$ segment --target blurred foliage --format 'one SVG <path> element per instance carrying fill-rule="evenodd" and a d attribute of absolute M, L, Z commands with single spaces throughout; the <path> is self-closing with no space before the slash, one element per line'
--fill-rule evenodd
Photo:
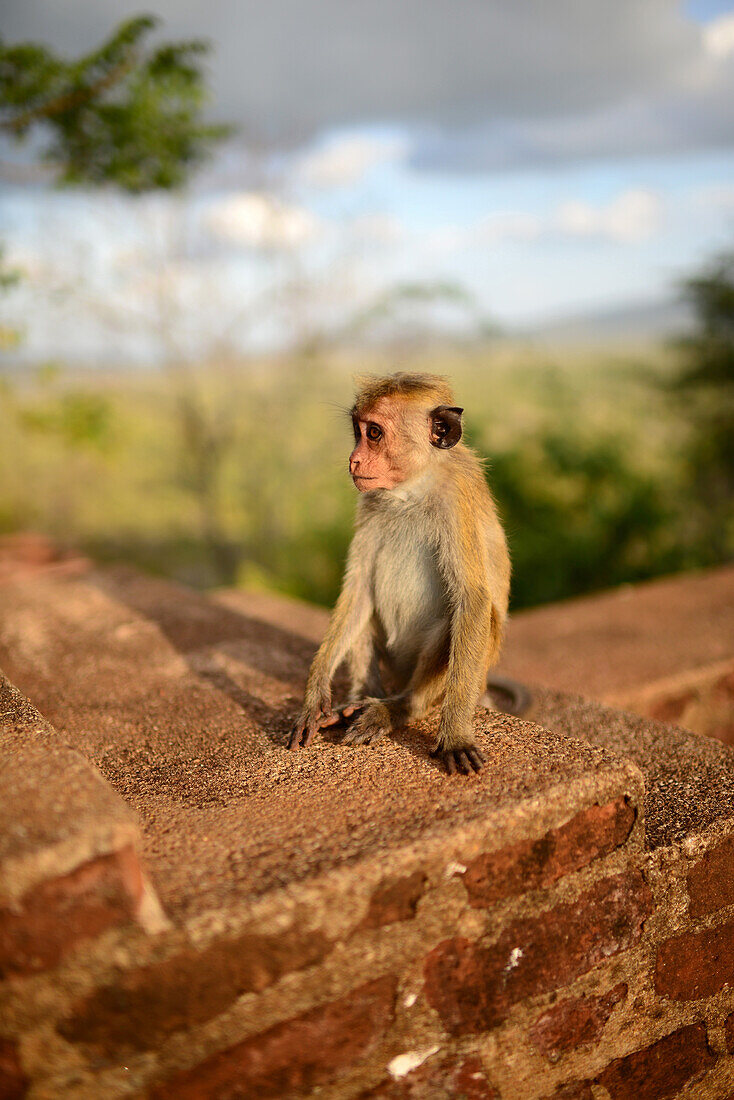
<path fill-rule="evenodd" d="M 18 269 L 8 264 L 5 257 L 5 248 L 0 241 L 0 293 L 10 290 L 17 285 L 20 280 L 21 274 Z M 17 328 L 0 322 L 0 352 L 9 350 L 17 345 L 20 341 L 21 336 Z"/>
<path fill-rule="evenodd" d="M 240 584 L 273 589 L 329 605 L 338 591 L 355 505 L 355 492 L 346 473 L 353 374 L 395 368 L 376 351 L 354 361 L 342 354 L 317 361 L 296 358 L 237 364 L 211 363 L 186 376 L 195 419 L 182 414 L 180 380 L 164 372 L 67 372 L 55 364 L 5 378 L 0 410 L 0 528 L 34 526 L 103 560 L 121 559 L 195 585 Z M 487 459 L 488 479 L 507 529 L 514 564 L 513 607 L 518 608 L 726 559 L 733 549 L 712 550 L 706 510 L 695 508 L 696 490 L 690 464 L 697 428 L 670 390 L 679 368 L 677 353 L 550 352 L 541 348 L 500 346 L 418 354 L 401 365 L 449 375 L 467 412 L 467 440 Z"/>
<path fill-rule="evenodd" d="M 632 450 L 614 435 L 589 441 L 581 435 L 555 429 L 540 435 L 523 447 L 499 453 L 492 458 L 488 481 L 499 504 L 513 552 L 513 606 L 529 606 L 648 577 L 684 565 L 684 557 L 669 543 L 673 512 L 653 475 L 637 470 Z"/>
<path fill-rule="evenodd" d="M 0 38 L 0 130 L 20 141 L 36 130 L 51 137 L 43 157 L 56 171 L 60 182 L 67 184 L 113 184 L 130 192 L 177 187 L 207 158 L 213 145 L 230 131 L 227 127 L 203 123 L 202 113 L 207 97 L 200 63 L 209 46 L 199 41 L 160 44 L 151 48 L 145 41 L 158 23 L 152 16 L 141 16 L 122 23 L 98 49 L 73 61 L 62 59 L 42 44 L 30 42 L 10 45 Z"/>
<path fill-rule="evenodd" d="M 688 446 L 692 506 L 697 527 L 707 530 L 711 557 L 714 561 L 734 553 L 734 251 L 721 256 L 683 284 L 683 291 L 693 310 L 696 321 L 695 332 L 676 342 L 682 365 L 671 381 L 671 388 L 680 401 L 693 427 Z"/>
<path fill-rule="evenodd" d="M 88 447 L 100 450 L 106 450 L 111 445 L 111 408 L 109 400 L 98 394 L 72 391 L 62 394 L 52 402 L 33 404 L 19 410 L 20 421 L 29 431 L 55 435 L 68 447 Z"/>

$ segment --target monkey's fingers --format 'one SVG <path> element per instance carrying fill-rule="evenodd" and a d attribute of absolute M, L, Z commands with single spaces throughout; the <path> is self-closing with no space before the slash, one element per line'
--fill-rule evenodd
<path fill-rule="evenodd" d="M 474 745 L 462 746 L 464 747 L 448 750 L 437 749 L 430 755 L 440 758 L 443 762 L 449 775 L 454 775 L 458 773 L 469 775 L 480 771 L 485 759 L 483 753 Z"/>
<path fill-rule="evenodd" d="M 353 703 L 338 709 L 319 720 L 319 728 L 325 728 L 340 724 L 353 716 L 355 712 L 363 707 L 363 704 Z"/>
<path fill-rule="evenodd" d="M 288 746 L 289 751 L 293 751 L 299 748 L 306 748 L 311 742 L 319 726 L 314 721 L 306 721 L 299 719 L 292 728 Z"/>

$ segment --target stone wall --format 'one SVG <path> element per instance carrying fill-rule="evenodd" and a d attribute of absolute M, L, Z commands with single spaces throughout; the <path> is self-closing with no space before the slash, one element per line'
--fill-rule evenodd
<path fill-rule="evenodd" d="M 293 758 L 242 795 L 240 857 L 269 872 L 250 891 L 229 888 L 226 873 L 211 885 L 202 833 L 201 860 L 188 868 L 191 896 L 183 900 L 167 885 L 171 863 L 192 852 L 174 832 L 178 818 L 151 815 L 128 783 L 125 799 L 104 778 L 121 774 L 102 753 L 101 772 L 75 748 L 72 687 L 50 665 L 44 707 L 58 715 L 53 727 L 5 680 L 0 698 L 0 1098 L 90 1100 L 124 1097 L 188 1100 L 287 1097 L 504 1100 L 662 1100 L 666 1097 L 724 1100 L 734 1097 L 734 751 L 674 729 L 562 696 L 538 693 L 538 725 L 480 712 L 476 728 L 492 750 L 486 778 L 450 779 L 430 770 L 427 752 L 396 778 L 384 768 L 393 747 L 365 751 L 334 781 L 334 768 L 347 750 L 332 744 Z M 308 847 L 319 823 L 307 817 L 286 838 L 298 837 L 309 858 L 271 850 L 278 837 L 257 824 L 284 813 L 281 788 L 298 769 L 306 769 L 328 818 L 337 804 L 364 806 L 330 852 L 325 842 Z M 181 690 L 198 661 L 162 666 L 150 698 Z M 188 597 L 161 584 L 135 581 L 137 614 L 144 592 L 179 609 Z M 431 786 L 434 811 L 414 823 L 405 806 L 418 782 Z M 214 833 L 228 807 L 216 800 L 184 808 Z M 33 590 L 5 606 L 30 629 Z M 120 677 L 134 629 L 111 622 L 110 639 L 119 635 Z M 82 598 L 86 581 L 54 578 L 58 596 Z M 204 634 L 206 609 L 199 602 L 179 613 L 196 617 Z M 51 588 L 43 589 L 47 638 L 52 632 Z M 284 758 L 278 739 L 261 751 L 272 761 Z M 234 663 L 230 623 L 223 644 Z M 211 689 L 212 734 L 218 695 Z"/>

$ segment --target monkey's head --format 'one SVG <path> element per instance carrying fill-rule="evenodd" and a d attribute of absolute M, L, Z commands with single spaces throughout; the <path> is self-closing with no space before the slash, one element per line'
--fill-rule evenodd
<path fill-rule="evenodd" d="M 369 378 L 362 383 L 351 411 L 355 437 L 355 446 L 349 458 L 349 471 L 359 492 L 383 489 L 389 490 L 418 475 L 437 457 L 437 453 L 454 447 L 462 437 L 461 409 L 453 405 L 453 397 L 446 380 L 434 375 L 401 372 L 382 378 Z"/>

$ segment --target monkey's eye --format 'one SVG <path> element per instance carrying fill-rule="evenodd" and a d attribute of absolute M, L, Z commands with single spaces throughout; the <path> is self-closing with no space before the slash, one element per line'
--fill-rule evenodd
<path fill-rule="evenodd" d="M 382 437 L 383 434 L 381 428 L 375 424 L 370 424 L 367 429 L 366 434 L 367 438 L 372 441 L 379 441 Z"/>

